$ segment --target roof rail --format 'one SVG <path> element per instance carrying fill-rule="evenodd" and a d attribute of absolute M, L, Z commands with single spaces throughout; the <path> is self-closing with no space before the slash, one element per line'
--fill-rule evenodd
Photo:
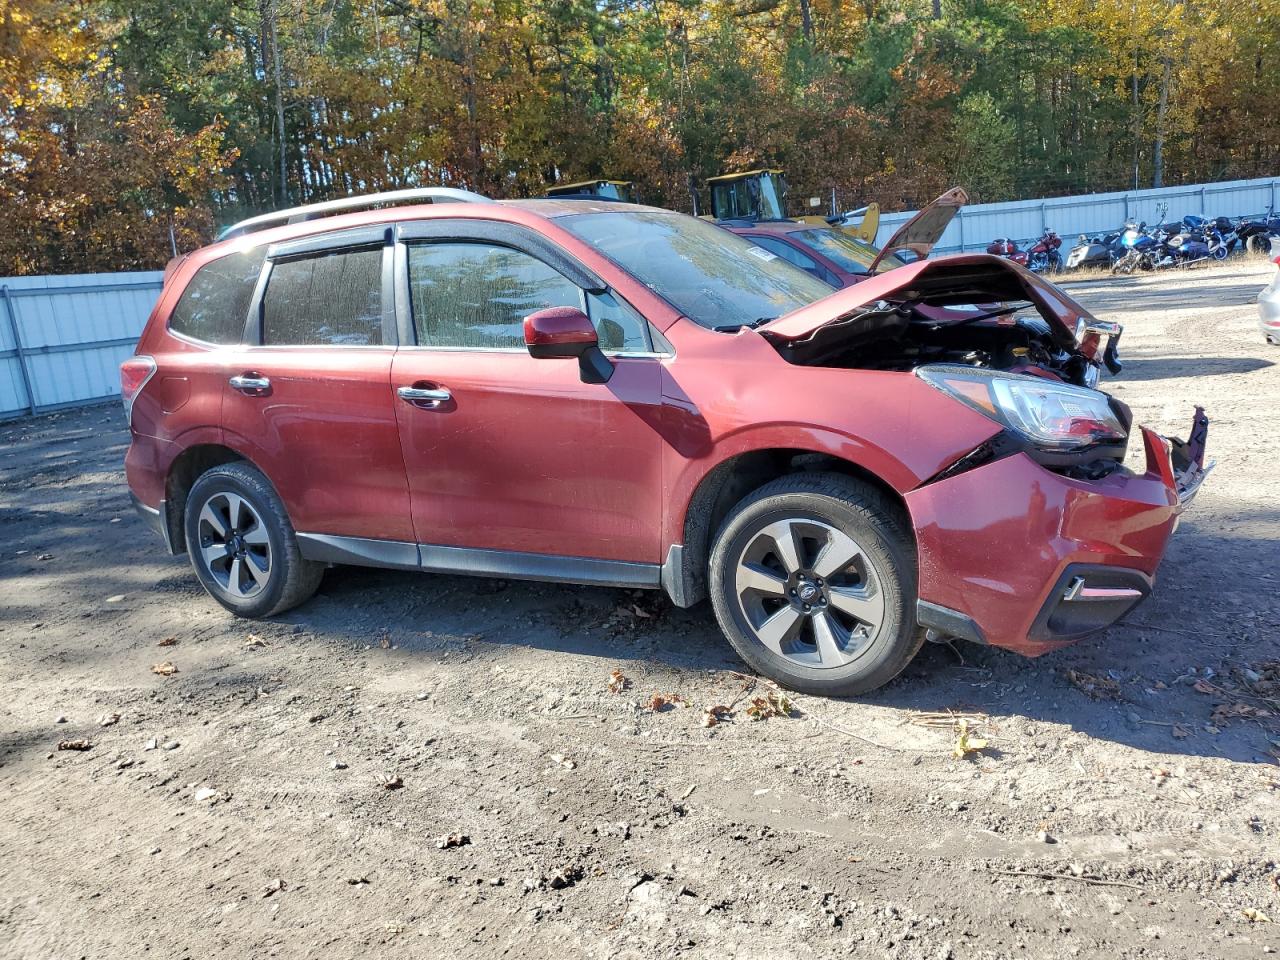
<path fill-rule="evenodd" d="M 218 236 L 218 241 L 282 225 L 304 222 L 328 216 L 385 206 L 428 202 L 456 202 L 489 203 L 495 201 L 480 194 L 461 189 L 444 187 L 428 187 L 407 189 L 363 195 L 295 207 L 246 219 L 224 229 Z"/>

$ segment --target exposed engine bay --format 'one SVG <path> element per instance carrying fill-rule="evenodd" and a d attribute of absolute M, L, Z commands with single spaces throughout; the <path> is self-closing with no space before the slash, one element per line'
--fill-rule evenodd
<path fill-rule="evenodd" d="M 1119 372 L 1117 348 L 1121 326 L 1098 321 L 1058 287 L 999 258 L 969 255 L 922 263 L 890 271 L 843 290 L 826 301 L 839 312 L 822 314 L 822 301 L 760 331 L 790 363 L 870 370 L 909 371 L 926 364 L 950 363 L 1053 379 L 1078 386 L 1095 387 L 1102 367 Z"/>
<path fill-rule="evenodd" d="M 1018 315 L 1019 306 L 976 308 L 964 311 L 921 308 L 912 304 L 883 305 L 884 309 L 873 309 L 819 329 L 808 341 L 794 341 L 784 347 L 783 355 L 798 364 L 870 370 L 908 371 L 925 364 L 951 363 L 1032 375 L 1049 376 L 1075 385 L 1092 386 L 1096 381 L 1096 365 L 1078 351 L 1066 349 L 1053 337 L 1048 324 L 1037 315 Z"/>

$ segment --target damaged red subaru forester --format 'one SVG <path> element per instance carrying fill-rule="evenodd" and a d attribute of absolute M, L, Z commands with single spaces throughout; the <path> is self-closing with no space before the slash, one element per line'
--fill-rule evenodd
<path fill-rule="evenodd" d="M 1098 321 L 1055 286 L 998 257 L 965 254 L 910 263 L 839 292 L 718 226 L 667 210 L 591 201 L 495 201 L 462 191 L 432 187 L 298 208 L 246 221 L 170 268 L 162 295 L 121 378 L 132 438 L 125 467 L 137 507 L 219 603 L 242 617 L 268 617 L 307 600 L 332 563 L 664 590 L 681 607 L 709 597 L 724 634 L 751 667 L 793 689 L 826 695 L 866 692 L 898 675 L 930 632 L 1037 655 L 1112 624 L 1145 598 L 1179 514 L 1203 480 L 1207 418 L 1197 409 L 1187 442 L 1143 430 L 1145 473 L 1121 465 L 1132 424 L 1127 406 L 1095 389 L 1102 366 L 1118 369 L 1119 326 Z"/>

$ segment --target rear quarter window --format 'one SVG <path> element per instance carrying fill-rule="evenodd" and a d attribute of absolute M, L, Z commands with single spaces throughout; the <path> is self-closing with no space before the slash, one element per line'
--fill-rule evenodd
<path fill-rule="evenodd" d="M 188 284 L 170 316 L 168 326 L 170 331 L 202 342 L 221 345 L 238 343 L 242 340 L 249 307 L 265 256 L 265 247 L 256 247 L 239 253 L 234 253 L 210 262 L 199 268 Z"/>

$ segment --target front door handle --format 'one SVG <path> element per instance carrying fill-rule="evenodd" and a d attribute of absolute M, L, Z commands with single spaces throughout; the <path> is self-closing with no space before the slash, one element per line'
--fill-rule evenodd
<path fill-rule="evenodd" d="M 266 391 L 271 387 L 269 378 L 250 374 L 231 376 L 228 382 L 235 389 L 246 392 L 255 392 Z"/>
<path fill-rule="evenodd" d="M 408 386 L 402 386 L 397 389 L 397 395 L 403 400 L 416 406 L 431 408 L 437 407 L 453 398 L 449 389 L 439 388 L 427 388 Z"/>

